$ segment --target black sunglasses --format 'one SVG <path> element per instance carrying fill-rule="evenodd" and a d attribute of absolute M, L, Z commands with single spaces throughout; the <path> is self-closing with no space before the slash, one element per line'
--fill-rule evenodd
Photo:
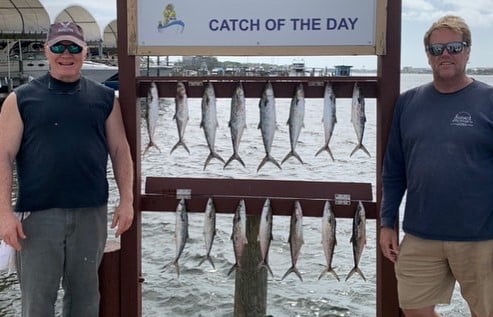
<path fill-rule="evenodd" d="M 441 56 L 445 50 L 446 49 L 449 54 L 453 55 L 461 53 L 463 51 L 464 47 L 468 47 L 468 46 L 467 42 L 455 41 L 456 42 L 443 43 L 439 43 L 431 44 L 426 46 L 427 51 L 433 56 Z"/>
<path fill-rule="evenodd" d="M 55 54 L 63 54 L 67 49 L 70 54 L 78 54 L 82 52 L 83 48 L 80 46 L 76 44 L 67 44 L 57 43 L 51 46 L 50 47 L 50 51 Z"/>

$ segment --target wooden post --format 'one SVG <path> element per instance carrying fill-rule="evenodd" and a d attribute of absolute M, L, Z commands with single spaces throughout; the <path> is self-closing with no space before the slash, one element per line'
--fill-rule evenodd
<path fill-rule="evenodd" d="M 99 317 L 120 317 L 120 291 L 121 287 L 120 282 L 120 243 L 113 240 L 107 242 L 104 253 L 102 262 L 99 268 L 99 277 L 100 283 L 99 287 L 100 293 L 100 308 Z"/>
<path fill-rule="evenodd" d="M 378 64 L 379 94 L 377 98 L 377 161 L 376 208 L 378 212 L 377 221 L 377 246 L 376 250 L 377 270 L 377 317 L 398 317 L 403 315 L 399 308 L 397 292 L 397 282 L 395 277 L 394 264 L 384 257 L 381 251 L 379 243 L 380 225 L 379 213 L 382 200 L 382 166 L 393 115 L 394 104 L 400 93 L 400 84 L 401 28 L 401 16 L 402 0 L 395 0 L 387 2 L 387 19 L 386 54 L 378 57 Z"/>
<path fill-rule="evenodd" d="M 257 239 L 260 225 L 260 216 L 257 215 L 253 216 L 247 215 L 247 235 L 248 243 L 241 261 L 242 270 L 237 270 L 235 274 L 235 292 L 234 317 L 264 317 L 266 314 L 267 300 L 267 270 L 263 268 L 256 270 L 261 260 L 260 245 Z"/>

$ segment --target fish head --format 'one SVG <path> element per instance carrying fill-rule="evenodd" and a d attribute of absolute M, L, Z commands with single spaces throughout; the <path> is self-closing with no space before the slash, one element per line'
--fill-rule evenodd
<path fill-rule="evenodd" d="M 240 82 L 235 89 L 235 95 L 239 97 L 239 98 L 243 98 L 245 97 L 244 92 L 243 86 L 241 82 Z"/>
<path fill-rule="evenodd" d="M 295 95 L 298 99 L 304 98 L 304 90 L 302 82 L 301 84 L 300 82 L 297 86 L 296 90 Z"/>
<path fill-rule="evenodd" d="M 187 208 L 186 207 L 185 199 L 182 198 L 179 202 L 177 206 L 177 211 L 181 211 Z"/>
<path fill-rule="evenodd" d="M 300 219 L 301 219 L 303 215 L 302 214 L 302 208 L 300 203 L 297 199 L 294 204 L 294 214 L 295 218 Z"/>
<path fill-rule="evenodd" d="M 155 82 L 151 82 L 150 87 L 148 91 L 147 98 L 148 96 L 149 102 L 150 102 L 154 101 L 156 98 L 156 101 L 159 97 L 158 90 L 157 86 Z"/>
<path fill-rule="evenodd" d="M 266 219 L 268 223 L 269 222 L 272 220 L 272 210 L 270 200 L 271 199 L 267 198 L 264 203 L 262 211 L 262 215 L 266 216 L 265 217 L 265 221 Z"/>
<path fill-rule="evenodd" d="M 266 98 L 272 98 L 274 97 L 274 93 L 272 85 L 270 81 L 269 80 L 266 84 L 265 88 L 264 86 L 263 96 Z"/>
<path fill-rule="evenodd" d="M 325 87 L 325 96 L 330 99 L 331 103 L 335 104 L 336 100 L 336 97 L 334 91 L 330 82 L 328 82 Z"/>
<path fill-rule="evenodd" d="M 184 83 L 180 82 L 178 82 L 177 85 L 177 98 L 181 99 L 186 96 L 186 89 Z"/>

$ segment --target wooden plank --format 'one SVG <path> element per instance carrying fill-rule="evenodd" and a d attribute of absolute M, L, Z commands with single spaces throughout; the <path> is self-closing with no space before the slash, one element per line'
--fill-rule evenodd
<path fill-rule="evenodd" d="M 100 306 L 99 317 L 120 316 L 120 295 L 121 291 L 120 274 L 120 263 L 121 259 L 120 254 L 120 246 L 119 242 L 112 240 L 114 241 L 108 241 L 105 247 L 102 263 L 99 268 L 99 288 L 101 296 L 100 301 Z"/>
<path fill-rule="evenodd" d="M 355 81 L 360 87 L 363 95 L 367 98 L 376 98 L 378 93 L 377 88 L 377 81 L 376 77 L 353 76 L 345 77 L 287 77 L 233 76 L 229 77 L 221 76 L 181 77 L 137 77 L 138 97 L 146 97 L 152 81 L 158 86 L 159 97 L 175 97 L 176 93 L 176 84 L 179 80 L 184 83 L 187 90 L 187 96 L 190 98 L 201 98 L 203 94 L 205 83 L 209 82 L 213 83 L 215 90 L 216 98 L 231 98 L 238 82 L 242 83 L 246 98 L 260 98 L 264 87 L 267 81 L 271 81 L 276 98 L 292 98 L 298 83 L 304 83 L 305 98 L 323 98 L 324 94 L 324 86 L 326 82 L 331 82 L 336 98 L 351 98 Z"/>
<path fill-rule="evenodd" d="M 321 217 L 325 200 L 331 200 L 336 217 L 352 218 L 359 200 L 364 203 L 368 219 L 374 219 L 376 215 L 375 204 L 372 200 L 372 189 L 370 183 L 355 183 L 304 181 L 270 180 L 233 179 L 188 178 L 146 177 L 145 190 L 146 194 L 141 197 L 141 206 L 143 211 L 174 211 L 178 202 L 177 195 L 177 189 L 190 191 L 190 199 L 186 202 L 190 212 L 203 212 L 208 198 L 213 196 L 217 213 L 234 213 L 240 199 L 245 199 L 248 214 L 260 214 L 264 202 L 267 197 L 271 199 L 274 214 L 288 216 L 292 214 L 294 201 L 299 199 L 305 216 Z M 350 205 L 343 205 L 335 204 L 335 194 L 345 194 L 350 195 Z"/>

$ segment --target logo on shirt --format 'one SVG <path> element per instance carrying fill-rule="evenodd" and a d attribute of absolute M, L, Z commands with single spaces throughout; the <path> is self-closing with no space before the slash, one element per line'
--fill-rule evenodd
<path fill-rule="evenodd" d="M 475 126 L 474 125 L 471 115 L 467 112 L 460 112 L 455 115 L 456 116 L 452 119 L 451 124 L 452 126 L 471 127 Z"/>

